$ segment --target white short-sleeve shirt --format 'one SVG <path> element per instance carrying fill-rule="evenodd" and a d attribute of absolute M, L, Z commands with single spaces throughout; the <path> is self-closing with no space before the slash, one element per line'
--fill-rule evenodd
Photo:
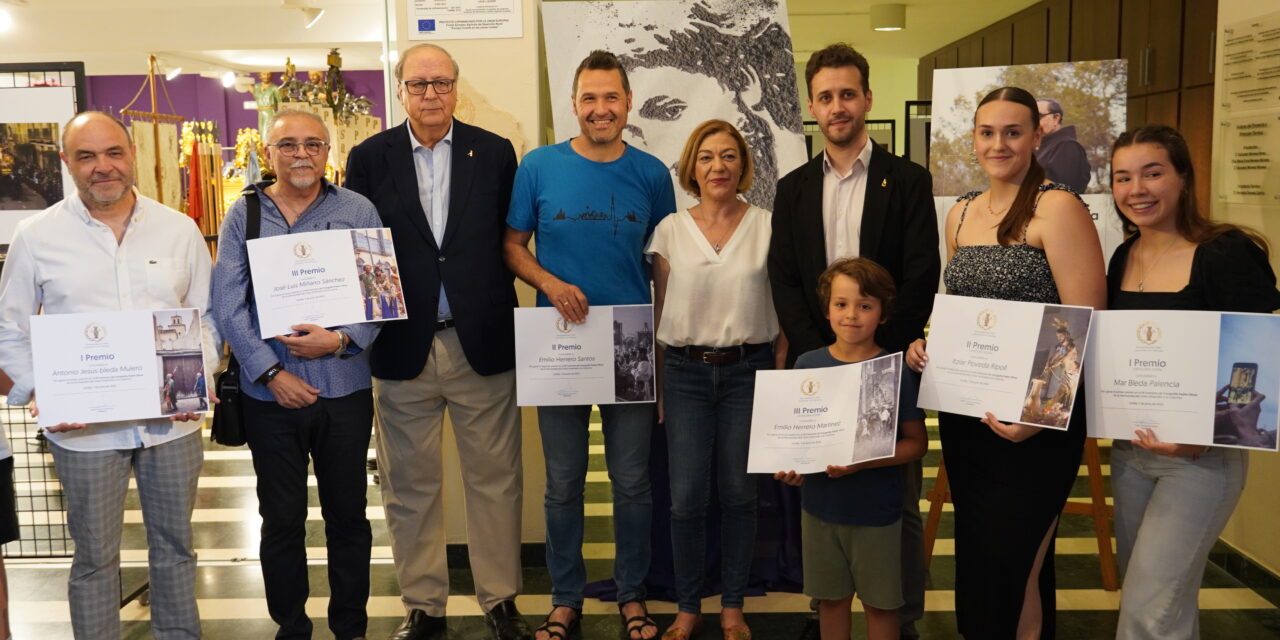
<path fill-rule="evenodd" d="M 724 347 L 771 342 L 778 335 L 779 327 L 772 300 L 767 269 L 767 259 L 771 236 L 771 212 L 750 205 L 739 225 L 718 255 L 687 209 L 668 216 L 657 226 L 646 250 L 647 255 L 659 254 L 671 265 L 656 339 L 663 344 L 675 347 L 694 345 L 712 347 Z"/>

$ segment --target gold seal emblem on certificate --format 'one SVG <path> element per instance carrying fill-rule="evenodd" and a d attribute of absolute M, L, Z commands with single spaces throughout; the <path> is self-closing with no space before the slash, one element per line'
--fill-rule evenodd
<path fill-rule="evenodd" d="M 101 325 L 95 322 L 86 326 L 84 330 L 84 335 L 90 342 L 99 342 L 106 338 L 107 333 L 105 328 Z"/>
<path fill-rule="evenodd" d="M 980 329 L 989 331 L 995 327 L 997 323 L 997 315 L 990 309 L 984 309 L 977 314 L 976 323 Z"/>
<path fill-rule="evenodd" d="M 1162 335 L 1162 329 L 1152 321 L 1145 321 L 1138 325 L 1137 332 L 1137 338 L 1140 343 L 1147 345 L 1153 345 L 1161 339 Z"/>
<path fill-rule="evenodd" d="M 300 259 L 306 259 L 312 256 L 314 252 L 313 248 L 307 242 L 299 242 L 293 246 L 293 254 Z"/>
<path fill-rule="evenodd" d="M 571 323 L 562 316 L 558 316 L 555 321 L 555 325 L 558 332 L 562 334 L 569 334 L 571 331 Z"/>
<path fill-rule="evenodd" d="M 820 390 L 821 386 L 820 382 L 813 378 L 808 378 L 801 382 L 800 389 L 803 396 L 810 397 L 817 395 Z"/>

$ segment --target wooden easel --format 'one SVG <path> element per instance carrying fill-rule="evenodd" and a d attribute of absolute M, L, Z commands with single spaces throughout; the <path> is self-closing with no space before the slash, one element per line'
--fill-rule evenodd
<path fill-rule="evenodd" d="M 120 112 L 124 115 L 140 118 L 147 118 L 151 120 L 153 127 L 153 133 L 155 161 L 155 173 L 157 201 L 164 205 L 163 173 L 160 146 L 159 125 L 162 120 L 177 123 L 185 119 L 181 116 L 158 112 L 156 88 L 156 67 L 157 61 L 155 55 L 149 55 L 148 60 L 149 67 L 146 79 L 132 101 Z M 149 90 L 151 109 L 147 112 L 130 109 L 137 100 L 145 87 Z M 167 88 L 165 94 L 168 101 Z M 171 101 L 169 108 L 173 109 Z"/>
<path fill-rule="evenodd" d="M 1118 573 L 1111 541 L 1110 519 L 1114 508 L 1107 504 L 1102 476 L 1099 450 L 1096 439 L 1087 437 L 1084 449 L 1084 460 L 1087 465 L 1091 498 L 1089 502 L 1067 502 L 1062 513 L 1089 516 L 1093 518 L 1098 547 L 1100 567 L 1104 589 L 1108 591 L 1115 591 L 1119 589 Z M 944 504 L 951 501 L 944 459 L 939 459 L 938 472 L 933 488 L 925 495 L 930 504 L 924 530 L 925 559 L 927 568 L 931 561 Z"/>

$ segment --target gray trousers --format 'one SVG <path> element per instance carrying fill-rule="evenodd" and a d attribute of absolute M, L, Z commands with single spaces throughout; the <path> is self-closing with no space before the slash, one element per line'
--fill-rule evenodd
<path fill-rule="evenodd" d="M 151 600 L 151 636 L 159 640 L 200 638 L 201 629 L 194 591 L 196 560 L 193 544 L 191 520 L 203 454 L 200 431 L 151 448 L 83 452 L 66 449 L 54 444 L 50 446 L 66 499 L 68 527 L 75 546 L 68 591 L 74 638 L 86 640 L 118 640 L 121 636 L 119 609 L 121 596 L 119 570 L 124 504 L 131 470 L 136 477 L 148 544 L 148 560 Z"/>

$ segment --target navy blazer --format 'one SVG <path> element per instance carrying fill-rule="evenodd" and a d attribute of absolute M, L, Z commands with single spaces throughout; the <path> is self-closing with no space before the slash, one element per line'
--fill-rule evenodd
<path fill-rule="evenodd" d="M 374 377 L 397 380 L 413 379 L 423 371 L 433 341 L 441 281 L 445 286 L 459 338 L 468 363 L 480 375 L 492 375 L 514 368 L 514 309 L 517 305 L 513 275 L 504 263 L 502 247 L 506 218 L 517 164 L 513 146 L 507 139 L 454 119 L 449 211 L 442 242 L 438 247 L 420 201 L 407 122 L 366 139 L 348 154 L 345 187 L 369 198 L 393 236 L 408 320 L 387 321 L 372 347 L 371 366 Z"/>
<path fill-rule="evenodd" d="M 874 146 L 868 170 L 861 224 L 859 255 L 873 260 L 889 270 L 898 291 L 888 322 L 877 330 L 877 344 L 890 352 L 903 350 L 913 340 L 922 336 L 939 282 L 940 265 L 937 217 L 933 200 L 931 175 L 925 168 L 890 153 L 868 140 Z M 772 293 L 780 324 L 788 340 L 787 367 L 793 366 L 797 356 L 835 341 L 817 292 L 818 278 L 827 266 L 822 206 L 824 153 L 819 155 L 779 180 L 772 218 L 773 229 L 768 264 Z"/>

